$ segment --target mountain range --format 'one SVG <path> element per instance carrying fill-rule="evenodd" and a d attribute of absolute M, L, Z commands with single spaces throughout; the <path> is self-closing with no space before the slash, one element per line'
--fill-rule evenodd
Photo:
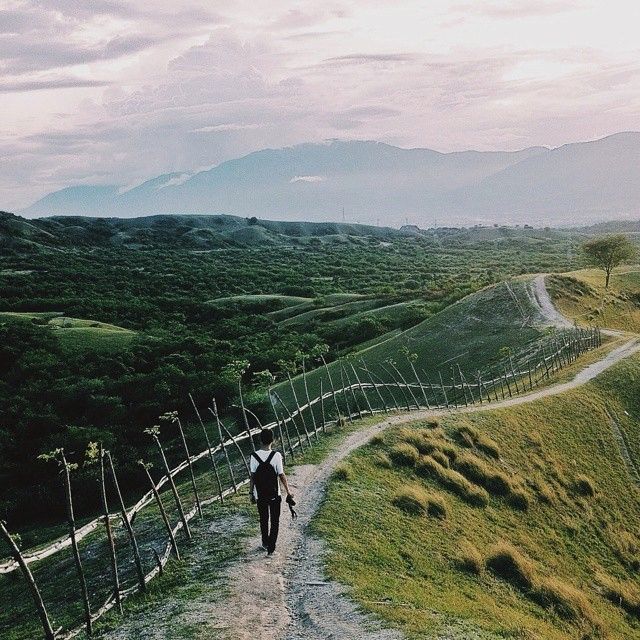
<path fill-rule="evenodd" d="M 164 213 L 177 214 L 226 214 L 267 219 L 335 220 L 395 226 L 409 222 L 421 226 L 485 223 L 522 223 L 564 225 L 640 216 L 640 132 L 624 132 L 589 142 L 573 143 L 556 148 L 534 147 L 514 152 L 464 152 L 442 153 L 427 149 L 406 149 L 371 141 L 330 141 L 322 144 L 308 143 L 280 149 L 265 149 L 199 172 L 163 174 L 127 191 L 118 185 L 73 186 L 51 193 L 21 212 L 26 217 L 70 215 L 131 217 Z"/>

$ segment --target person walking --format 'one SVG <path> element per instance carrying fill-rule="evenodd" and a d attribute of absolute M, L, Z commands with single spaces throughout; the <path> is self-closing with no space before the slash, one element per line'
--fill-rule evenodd
<path fill-rule="evenodd" d="M 282 499 L 280 485 L 281 483 L 287 493 L 287 501 L 293 503 L 293 495 L 289 488 L 283 465 L 282 453 L 271 450 L 274 438 L 272 429 L 262 429 L 259 436 L 261 447 L 252 453 L 250 459 L 250 494 L 251 502 L 257 504 L 259 516 L 262 541 L 262 548 L 266 550 L 269 556 L 274 555 L 279 529 L 279 523 Z"/>

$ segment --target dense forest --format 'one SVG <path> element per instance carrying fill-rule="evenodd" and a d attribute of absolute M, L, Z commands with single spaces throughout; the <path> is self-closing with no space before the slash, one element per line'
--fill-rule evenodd
<path fill-rule="evenodd" d="M 125 486 L 134 487 L 138 480 L 135 462 L 149 443 L 142 431 L 168 410 L 188 411 L 188 392 L 203 404 L 212 398 L 233 418 L 238 375 L 242 375 L 249 402 L 258 411 L 266 411 L 259 373 L 268 369 L 278 379 L 301 354 L 308 354 L 319 345 L 327 345 L 329 359 L 353 350 L 370 339 L 413 326 L 462 297 L 485 286 L 520 273 L 568 269 L 579 266 L 577 247 L 583 236 L 577 232 L 513 228 L 439 229 L 424 232 L 411 227 L 400 231 L 332 224 L 323 231 L 308 225 L 269 227 L 256 220 L 231 220 L 235 239 L 216 249 L 195 248 L 180 236 L 198 234 L 184 221 L 165 216 L 137 223 L 136 242 L 123 242 L 121 220 L 28 221 L 5 214 L 0 227 L 0 401 L 0 515 L 27 522 L 57 515 L 47 507 L 55 473 L 36 459 L 40 453 L 61 446 L 78 458 L 89 441 L 101 441 L 114 451 L 126 473 Z M 295 304 L 310 310 L 302 323 L 287 321 L 286 309 Z M 269 242 L 237 232 L 260 226 L 270 237 Z M 78 495 L 80 511 L 87 508 L 92 498 L 89 492 Z"/>

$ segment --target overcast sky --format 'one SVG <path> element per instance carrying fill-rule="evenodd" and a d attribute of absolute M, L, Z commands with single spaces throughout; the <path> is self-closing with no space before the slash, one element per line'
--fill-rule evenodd
<path fill-rule="evenodd" d="M 288 2 L 269 0 L 119 2 L 115 0 L 40 0 L 32 2 L 0 0 L 0 209 L 17 210 L 52 190 L 76 183 L 133 185 L 161 173 L 201 169 L 258 149 L 333 138 L 373 139 L 408 147 L 419 146 L 445 151 L 468 149 L 512 149 L 593 139 L 624 130 L 640 130 L 640 3 L 636 0 L 389 1 L 363 0 Z"/>

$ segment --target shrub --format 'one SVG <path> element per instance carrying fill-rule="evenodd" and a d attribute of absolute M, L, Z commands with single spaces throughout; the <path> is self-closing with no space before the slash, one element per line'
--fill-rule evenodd
<path fill-rule="evenodd" d="M 334 478 L 339 481 L 348 481 L 352 479 L 353 475 L 352 467 L 345 463 L 340 463 L 342 464 L 337 465 L 334 472 Z"/>
<path fill-rule="evenodd" d="M 475 546 L 465 540 L 461 545 L 460 554 L 458 561 L 458 565 L 461 570 L 477 575 L 482 573 L 484 566 L 482 556 Z"/>
<path fill-rule="evenodd" d="M 379 452 L 374 456 L 373 460 L 376 465 L 383 468 L 392 468 L 392 463 L 389 457 L 385 452 Z"/>
<path fill-rule="evenodd" d="M 412 485 L 404 487 L 397 491 L 392 500 L 394 505 L 403 511 L 412 515 L 418 515 L 426 513 L 429 499 L 429 494 L 425 489 L 417 485 Z"/>
<path fill-rule="evenodd" d="M 545 608 L 552 609 L 560 616 L 566 619 L 575 620 L 585 619 L 593 623 L 598 624 L 595 614 L 587 597 L 582 591 L 557 579 L 558 578 L 541 578 L 536 585 L 531 597 Z"/>
<path fill-rule="evenodd" d="M 629 581 L 623 581 L 615 579 L 607 575 L 599 574 L 598 579 L 604 590 L 604 595 L 614 604 L 623 608 L 626 612 L 635 617 L 640 618 L 640 587 L 636 584 Z"/>
<path fill-rule="evenodd" d="M 514 487 L 506 500 L 511 507 L 523 511 L 527 511 L 530 505 L 529 496 L 523 488 L 519 487 Z"/>
<path fill-rule="evenodd" d="M 576 478 L 574 482 L 574 489 L 577 494 L 588 497 L 593 497 L 596 492 L 595 486 L 592 480 L 587 476 L 583 474 L 579 474 Z"/>
<path fill-rule="evenodd" d="M 414 466 L 420 458 L 420 455 L 416 447 L 405 442 L 400 442 L 394 445 L 390 451 L 390 459 L 396 464 L 402 466 Z"/>
<path fill-rule="evenodd" d="M 450 461 L 448 457 L 440 450 L 436 450 L 431 453 L 431 457 L 437 462 L 444 467 L 450 467 Z"/>
<path fill-rule="evenodd" d="M 440 519 L 445 519 L 448 514 L 448 509 L 447 504 L 445 500 L 442 496 L 435 494 L 429 494 L 428 498 L 427 507 L 427 515 Z"/>
<path fill-rule="evenodd" d="M 476 428 L 469 425 L 463 425 L 458 428 L 458 435 L 462 444 L 470 448 L 477 448 L 479 449 L 491 457 L 499 459 L 500 455 L 500 449 L 496 442 L 487 436 L 480 433 Z"/>
<path fill-rule="evenodd" d="M 518 588 L 527 590 L 531 589 L 534 583 L 535 569 L 532 562 L 516 548 L 508 543 L 503 542 L 494 547 L 490 553 L 486 561 L 486 566 L 497 575 L 506 580 Z"/>
<path fill-rule="evenodd" d="M 503 472 L 493 469 L 482 460 L 472 455 L 466 454 L 461 454 L 455 461 L 454 468 L 470 480 L 484 487 L 492 494 L 498 496 L 502 496 L 509 495 L 512 491 L 511 481 Z"/>
<path fill-rule="evenodd" d="M 451 469 L 444 467 L 431 457 L 422 457 L 416 466 L 416 470 L 419 475 L 435 480 L 443 486 L 451 491 L 473 506 L 487 506 L 489 497 L 486 491 L 480 487 L 475 486 L 471 483 L 461 474 Z"/>

